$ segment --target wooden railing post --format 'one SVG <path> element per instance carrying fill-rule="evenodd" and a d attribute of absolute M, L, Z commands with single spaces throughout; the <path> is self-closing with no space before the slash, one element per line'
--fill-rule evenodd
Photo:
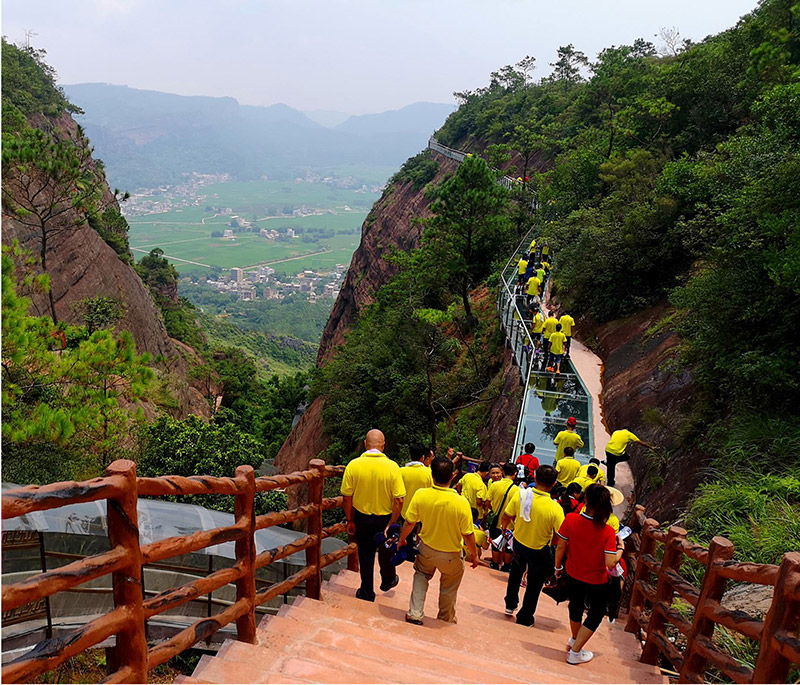
<path fill-rule="evenodd" d="M 118 546 L 125 549 L 128 564 L 112 574 L 113 595 L 115 607 L 125 607 L 128 613 L 128 619 L 124 628 L 116 635 L 115 659 L 120 669 L 130 668 L 130 682 L 142 683 L 147 681 L 147 647 L 142 588 L 142 560 L 139 538 L 137 508 L 138 495 L 135 462 L 128 460 L 118 460 L 111 463 L 106 471 L 107 476 L 122 476 L 126 485 L 123 496 L 107 499 L 107 516 L 109 544 L 112 549 Z"/>
<path fill-rule="evenodd" d="M 727 538 L 716 536 L 710 542 L 708 552 L 708 559 L 700 593 L 694 615 L 691 631 L 687 637 L 687 645 L 684 655 L 684 662 L 680 672 L 680 683 L 703 683 L 706 669 L 706 659 L 696 650 L 697 638 L 701 636 L 711 639 L 714 629 L 714 621 L 704 615 L 704 609 L 708 602 L 720 602 L 726 589 L 726 579 L 715 572 L 715 562 L 721 562 L 731 560 L 734 554 L 734 545 Z"/>
<path fill-rule="evenodd" d="M 687 530 L 673 525 L 669 530 L 665 544 L 664 555 L 659 570 L 654 604 L 647 630 L 647 639 L 642 651 L 641 662 L 654 665 L 658 662 L 659 650 L 658 639 L 665 639 L 664 632 L 666 619 L 660 612 L 655 610 L 655 605 L 663 601 L 668 607 L 672 600 L 674 592 L 672 584 L 665 574 L 667 570 L 679 571 L 683 554 L 683 548 L 673 542 L 687 538 Z"/>
<path fill-rule="evenodd" d="M 313 599 L 320 599 L 321 577 L 320 559 L 321 555 L 322 523 L 322 505 L 325 477 L 325 462 L 320 459 L 312 459 L 309 463 L 309 468 L 317 471 L 317 475 L 309 481 L 308 490 L 308 503 L 316 506 L 317 510 L 308 519 L 307 534 L 317 536 L 317 542 L 306 550 L 306 565 L 316 570 L 306 581 L 306 596 Z"/>
<path fill-rule="evenodd" d="M 778 578 L 775 585 L 772 603 L 764 621 L 764 626 L 760 647 L 753 674 L 753 683 L 773 683 L 786 682 L 788 675 L 791 661 L 782 654 L 775 638 L 777 632 L 790 633 L 797 631 L 800 624 L 800 552 L 785 553 L 779 568 Z"/>
<path fill-rule="evenodd" d="M 644 599 L 641 591 L 639 587 L 639 581 L 645 581 L 648 577 L 648 570 L 646 565 L 642 561 L 643 555 L 653 555 L 656 547 L 656 541 L 650 530 L 657 529 L 658 523 L 656 520 L 647 518 L 641 531 L 641 539 L 639 552 L 637 558 L 636 568 L 629 607 L 629 614 L 627 623 L 625 629 L 628 632 L 636 633 L 639 628 L 639 624 L 636 618 L 636 613 L 635 609 L 642 611 L 644 607 Z"/>
<path fill-rule="evenodd" d="M 235 544 L 236 560 L 237 565 L 242 569 L 242 575 L 236 582 L 237 602 L 243 599 L 247 601 L 249 609 L 246 613 L 237 619 L 237 640 L 253 644 L 256 644 L 255 598 L 256 594 L 255 575 L 255 512 L 254 508 L 255 488 L 255 475 L 253 467 L 248 465 L 243 465 L 236 468 L 235 475 L 237 479 L 245 479 L 247 484 L 245 489 L 235 496 L 234 508 L 235 524 L 245 529 L 245 535 L 236 540 Z"/>

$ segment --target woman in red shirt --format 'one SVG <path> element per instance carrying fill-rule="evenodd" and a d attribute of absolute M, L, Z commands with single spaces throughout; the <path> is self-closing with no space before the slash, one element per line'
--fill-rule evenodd
<path fill-rule="evenodd" d="M 585 508 L 581 513 L 568 513 L 558 533 L 559 539 L 555 558 L 556 576 L 560 577 L 564 572 L 564 557 L 568 550 L 566 561 L 566 570 L 569 593 L 569 614 L 572 636 L 569 641 L 568 664 L 578 664 L 588 662 L 593 658 L 593 652 L 582 649 L 599 626 L 606 611 L 608 600 L 608 570 L 614 567 L 621 557 L 623 549 L 617 540 L 614 530 L 606 523 L 612 511 L 610 492 L 604 485 L 592 484 L 585 490 Z M 588 604 L 589 609 L 582 626 L 584 607 Z"/>

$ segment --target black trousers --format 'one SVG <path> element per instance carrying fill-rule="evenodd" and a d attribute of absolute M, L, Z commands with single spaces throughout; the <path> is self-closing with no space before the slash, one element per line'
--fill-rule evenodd
<path fill-rule="evenodd" d="M 593 632 L 597 630 L 607 610 L 609 595 L 609 583 L 605 582 L 597 585 L 589 584 L 567 576 L 567 584 L 569 596 L 568 612 L 570 621 L 579 624 L 583 618 L 584 609 L 588 605 L 588 611 L 583 625 Z"/>
<path fill-rule="evenodd" d="M 554 568 L 551 548 L 547 545 L 540 549 L 532 549 L 522 544 L 515 538 L 513 543 L 514 555 L 509 573 L 505 603 L 506 608 L 510 610 L 517 609 L 519 598 L 519 591 L 524 571 L 528 570 L 527 584 L 521 608 L 516 617 L 517 623 L 528 625 L 532 624 L 542 588 L 546 579 L 553 574 Z"/>
<path fill-rule="evenodd" d="M 375 557 L 377 552 L 382 584 L 388 584 L 393 580 L 396 574 L 395 568 L 391 561 L 391 553 L 383 545 L 377 546 L 374 538 L 377 533 L 384 531 L 391 518 L 391 514 L 381 515 L 370 515 L 354 510 L 353 519 L 355 526 L 355 536 L 358 549 L 358 554 L 361 582 L 360 593 L 363 599 L 371 600 L 375 599 L 374 582 L 374 571 Z"/>
<path fill-rule="evenodd" d="M 614 486 L 615 482 L 615 473 L 617 464 L 630 460 L 627 454 L 619 455 L 612 454 L 606 450 L 607 478 L 607 485 Z"/>
<path fill-rule="evenodd" d="M 571 341 L 572 337 L 567 335 L 565 343 L 565 355 L 569 356 L 571 347 Z"/>

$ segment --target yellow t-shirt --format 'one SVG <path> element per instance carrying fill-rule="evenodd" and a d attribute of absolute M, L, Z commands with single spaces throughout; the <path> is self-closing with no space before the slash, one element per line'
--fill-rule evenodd
<path fill-rule="evenodd" d="M 587 487 L 595 482 L 594 480 L 587 476 L 578 475 L 572 480 L 570 484 L 576 483 L 580 486 L 582 491 L 585 491 Z"/>
<path fill-rule="evenodd" d="M 394 499 L 404 497 L 406 492 L 400 472 L 399 465 L 381 453 L 368 451 L 347 464 L 343 477 L 341 488 L 341 495 L 352 496 L 354 508 L 363 514 L 382 515 L 391 513 Z"/>
<path fill-rule="evenodd" d="M 584 446 L 584 442 L 581 436 L 576 432 L 567 430 L 563 430 L 556 435 L 554 442 L 558 447 L 555 460 L 558 461 L 564 457 L 564 449 L 567 447 L 573 447 L 577 452 L 577 449 Z"/>
<path fill-rule="evenodd" d="M 612 513 L 607 521 L 607 524 L 612 527 L 618 536 L 620 528 L 620 523 L 618 517 Z"/>
<path fill-rule="evenodd" d="M 623 455 L 629 442 L 640 442 L 639 438 L 630 431 L 626 429 L 622 429 L 613 432 L 605 451 L 618 456 Z"/>
<path fill-rule="evenodd" d="M 541 267 L 539 268 L 538 268 L 535 274 L 540 280 L 542 283 L 546 274 L 545 275 L 545 270 Z"/>
<path fill-rule="evenodd" d="M 560 317 L 559 322 L 562 326 L 562 331 L 566 336 L 571 337 L 572 333 L 572 328 L 575 324 L 574 319 L 570 315 L 566 314 Z"/>
<path fill-rule="evenodd" d="M 550 248 L 549 245 L 546 244 L 542 246 L 541 252 L 543 256 L 548 255 L 549 255 Z"/>
<path fill-rule="evenodd" d="M 431 487 L 433 484 L 431 469 L 418 462 L 405 465 L 399 470 L 405 487 L 406 493 L 401 514 L 404 519 L 411 500 L 415 492 L 422 488 Z"/>
<path fill-rule="evenodd" d="M 587 464 L 580 467 L 577 478 L 589 478 L 591 482 L 604 482 L 605 478 L 603 473 L 598 466 L 598 471 L 597 475 L 593 478 L 589 477 L 588 473 L 588 469 L 591 464 Z"/>
<path fill-rule="evenodd" d="M 512 499 L 519 490 L 518 486 L 514 485 L 512 478 L 504 477 L 500 480 L 489 484 L 487 495 L 491 503 L 491 508 L 494 513 L 500 513 L 500 508 L 507 489 L 511 486 L 506 497 L 506 504 Z M 498 526 L 499 528 L 499 519 Z"/>
<path fill-rule="evenodd" d="M 476 499 L 487 500 L 487 488 L 482 479 L 478 473 L 468 473 L 463 476 L 459 482 L 461 486 L 461 494 L 469 503 L 472 508 L 480 508 Z"/>
<path fill-rule="evenodd" d="M 551 268 L 551 264 L 544 260 L 541 261 L 542 265 L 546 272 L 549 272 Z"/>
<path fill-rule="evenodd" d="M 535 239 L 531 241 L 529 248 L 529 252 L 533 252 L 535 249 L 537 243 L 536 239 Z"/>
<path fill-rule="evenodd" d="M 527 289 L 526 291 L 528 295 L 539 295 L 540 280 L 536 276 L 532 276 L 527 282 Z"/>
<path fill-rule="evenodd" d="M 546 319 L 544 323 L 544 327 L 543 332 L 545 339 L 550 339 L 551 335 L 555 332 L 555 328 L 558 323 L 558 319 L 552 316 Z"/>
<path fill-rule="evenodd" d="M 524 275 L 525 271 L 526 271 L 528 263 L 528 261 L 524 259 L 520 259 L 518 263 L 518 275 Z"/>
<path fill-rule="evenodd" d="M 475 537 L 475 541 L 476 545 L 479 549 L 487 549 L 489 541 L 488 538 L 487 533 L 477 526 L 477 524 L 473 524 L 473 528 Z M 462 535 L 462 548 L 466 549 L 466 544 Z"/>
<path fill-rule="evenodd" d="M 533 333 L 537 334 L 541 333 L 544 323 L 544 318 L 541 313 L 542 312 L 537 311 L 534 315 L 532 323 L 533 323 Z"/>
<path fill-rule="evenodd" d="M 457 552 L 461 550 L 463 536 L 475 533 L 469 503 L 453 489 L 435 485 L 430 488 L 424 488 L 417 491 L 412 499 L 407 512 L 407 522 L 421 522 L 420 537 L 425 544 L 436 550 L 444 552 Z"/>
<path fill-rule="evenodd" d="M 556 462 L 557 480 L 566 487 L 576 476 L 580 468 L 580 462 L 573 458 L 566 457 Z"/>
<path fill-rule="evenodd" d="M 551 346 L 550 351 L 552 355 L 562 355 L 564 351 L 564 344 L 566 340 L 566 335 L 562 332 L 558 331 L 554 331 L 549 338 Z"/>
<path fill-rule="evenodd" d="M 532 488 L 533 496 L 530 513 L 530 521 L 525 521 L 520 514 L 521 506 L 521 491 L 518 491 L 512 501 L 507 504 L 504 513 L 515 520 L 514 539 L 532 549 L 540 549 L 546 545 L 550 544 L 565 518 L 563 510 L 559 503 L 552 499 L 549 494 Z"/>

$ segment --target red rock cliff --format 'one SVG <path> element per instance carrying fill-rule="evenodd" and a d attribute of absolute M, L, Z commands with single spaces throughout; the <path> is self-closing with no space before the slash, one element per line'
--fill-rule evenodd
<path fill-rule="evenodd" d="M 70 323 L 82 322 L 76 306 L 82 299 L 103 296 L 119 299 L 124 303 L 125 313 L 117 329 L 131 331 L 138 351 L 164 360 L 159 363 L 160 372 L 169 374 L 171 388 L 180 406 L 172 413 L 181 418 L 193 413 L 206 417 L 210 416 L 208 404 L 197 390 L 187 383 L 188 365 L 164 327 L 160 312 L 154 303 L 149 292 L 132 267 L 121 261 L 113 249 L 89 225 L 78 229 L 55 234 L 48 242 L 47 253 L 48 272 L 58 319 Z M 37 232 L 4 213 L 2 231 L 2 243 L 10 244 L 17 239 L 23 249 L 38 255 L 41 243 Z M 48 120 L 38 117 L 31 124 L 57 131 L 60 135 L 79 141 L 78 125 L 67 113 L 54 120 Z M 42 293 L 32 293 L 31 314 L 45 316 L 50 314 L 47 296 Z M 60 220 L 74 225 L 76 216 L 68 212 Z M 111 192 L 106 185 L 104 192 L 106 203 L 114 203 Z"/>

